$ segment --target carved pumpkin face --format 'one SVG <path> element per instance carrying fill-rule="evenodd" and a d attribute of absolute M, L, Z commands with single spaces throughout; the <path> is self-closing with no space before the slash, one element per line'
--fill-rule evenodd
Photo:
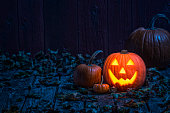
<path fill-rule="evenodd" d="M 137 55 L 133 53 L 128 53 L 128 52 L 124 50 L 123 49 L 121 53 L 114 53 L 109 56 L 106 60 L 104 66 L 103 74 L 104 76 L 105 81 L 110 85 L 113 86 L 113 85 L 119 89 L 117 90 L 125 90 L 128 88 L 138 88 L 143 85 L 144 81 L 145 81 L 146 73 L 146 68 L 144 63 L 142 59 Z"/>

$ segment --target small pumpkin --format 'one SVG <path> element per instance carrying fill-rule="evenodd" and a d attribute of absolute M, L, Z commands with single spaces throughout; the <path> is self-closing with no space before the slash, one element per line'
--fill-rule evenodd
<path fill-rule="evenodd" d="M 168 20 L 168 23 L 170 23 L 170 20 L 163 14 L 157 14 L 157 15 L 153 17 L 150 25 L 151 27 L 147 29 L 141 27 L 132 32 L 129 38 L 125 44 L 126 48 L 129 50 L 134 52 L 138 54 L 142 57 L 145 62 L 147 67 L 152 67 L 156 66 L 159 67 L 170 63 L 170 34 L 168 31 L 161 28 L 157 28 L 153 25 L 155 25 L 155 21 L 159 18 L 164 18 Z"/>
<path fill-rule="evenodd" d="M 103 77 L 102 75 L 102 80 L 100 84 L 94 84 L 93 87 L 93 91 L 97 93 L 107 93 L 108 92 L 110 87 L 109 86 L 108 84 L 103 84 Z"/>
<path fill-rule="evenodd" d="M 83 87 L 91 87 L 96 83 L 100 83 L 101 81 L 101 69 L 102 71 L 101 67 L 94 64 L 92 64 L 93 59 L 97 56 L 96 55 L 100 53 L 100 52 L 104 52 L 101 50 L 97 50 L 99 51 L 94 52 L 90 59 L 88 64 L 87 65 L 85 64 L 81 64 L 77 66 L 75 70 L 73 75 L 75 84 Z"/>
<path fill-rule="evenodd" d="M 104 63 L 103 70 L 104 81 L 107 83 L 111 86 L 115 86 L 119 91 L 125 91 L 129 88 L 133 88 L 136 89 L 142 86 L 144 83 L 146 76 L 146 67 L 142 58 L 137 55 L 138 54 L 128 52 L 127 50 L 123 50 L 119 53 L 114 53 L 108 56 Z"/>

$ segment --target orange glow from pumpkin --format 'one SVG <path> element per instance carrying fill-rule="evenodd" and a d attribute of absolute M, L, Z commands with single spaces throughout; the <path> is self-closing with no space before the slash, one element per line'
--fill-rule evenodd
<path fill-rule="evenodd" d="M 115 58 L 111 65 L 119 65 L 117 60 Z"/>
<path fill-rule="evenodd" d="M 119 73 L 122 74 L 126 74 L 125 69 L 122 67 Z"/>
<path fill-rule="evenodd" d="M 110 69 L 108 70 L 109 74 L 109 78 L 110 76 L 112 83 L 113 81 L 113 84 L 119 83 L 120 85 L 121 86 L 130 84 L 134 84 L 133 83 L 135 80 L 137 76 L 137 71 L 135 72 L 133 76 L 129 81 L 129 79 L 123 80 L 125 79 L 121 78 L 118 80 L 111 71 Z"/>
<path fill-rule="evenodd" d="M 134 62 L 130 59 L 127 64 L 128 65 L 134 65 Z"/>

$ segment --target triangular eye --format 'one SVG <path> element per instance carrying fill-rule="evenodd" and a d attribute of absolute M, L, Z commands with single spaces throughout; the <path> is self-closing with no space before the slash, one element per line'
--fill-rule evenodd
<path fill-rule="evenodd" d="M 127 65 L 134 65 L 134 62 L 130 59 L 127 63 Z"/>
<path fill-rule="evenodd" d="M 115 58 L 114 61 L 110 64 L 113 65 L 119 65 L 117 60 Z"/>

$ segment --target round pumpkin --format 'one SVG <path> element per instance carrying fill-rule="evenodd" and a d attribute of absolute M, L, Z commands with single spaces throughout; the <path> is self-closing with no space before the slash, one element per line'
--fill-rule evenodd
<path fill-rule="evenodd" d="M 156 67 L 163 66 L 170 63 L 170 34 L 167 30 L 160 28 L 156 28 L 154 25 L 156 20 L 161 17 L 167 19 L 169 23 L 170 23 L 169 19 L 163 14 L 157 14 L 152 20 L 150 25 L 151 27 L 147 29 L 141 27 L 132 32 L 130 36 L 125 45 L 127 49 L 134 52 L 138 54 L 142 57 L 145 62 L 147 67 L 151 67 L 158 66 Z"/>
<path fill-rule="evenodd" d="M 75 70 L 73 75 L 74 79 L 74 83 L 77 85 L 84 87 L 91 87 L 96 83 L 100 83 L 101 81 L 101 69 L 102 71 L 101 67 L 94 64 L 92 64 L 92 62 L 95 57 L 98 53 L 103 52 L 102 50 L 99 50 L 95 52 L 91 57 L 88 64 L 87 65 L 85 64 L 81 64 L 77 66 Z"/>
<path fill-rule="evenodd" d="M 125 91 L 129 88 L 133 88 L 135 89 L 139 88 L 144 84 L 146 76 L 146 67 L 144 62 L 141 57 L 134 53 L 131 53 L 126 50 L 123 50 L 119 53 L 114 53 L 110 55 L 109 55 L 105 61 L 103 69 L 103 74 L 105 82 L 109 84 L 110 86 L 114 86 L 120 91 Z"/>
<path fill-rule="evenodd" d="M 97 93 L 107 93 L 108 92 L 110 87 L 109 86 L 108 84 L 103 84 L 103 77 L 102 75 L 102 80 L 100 84 L 94 84 L 93 87 L 93 91 Z"/>

